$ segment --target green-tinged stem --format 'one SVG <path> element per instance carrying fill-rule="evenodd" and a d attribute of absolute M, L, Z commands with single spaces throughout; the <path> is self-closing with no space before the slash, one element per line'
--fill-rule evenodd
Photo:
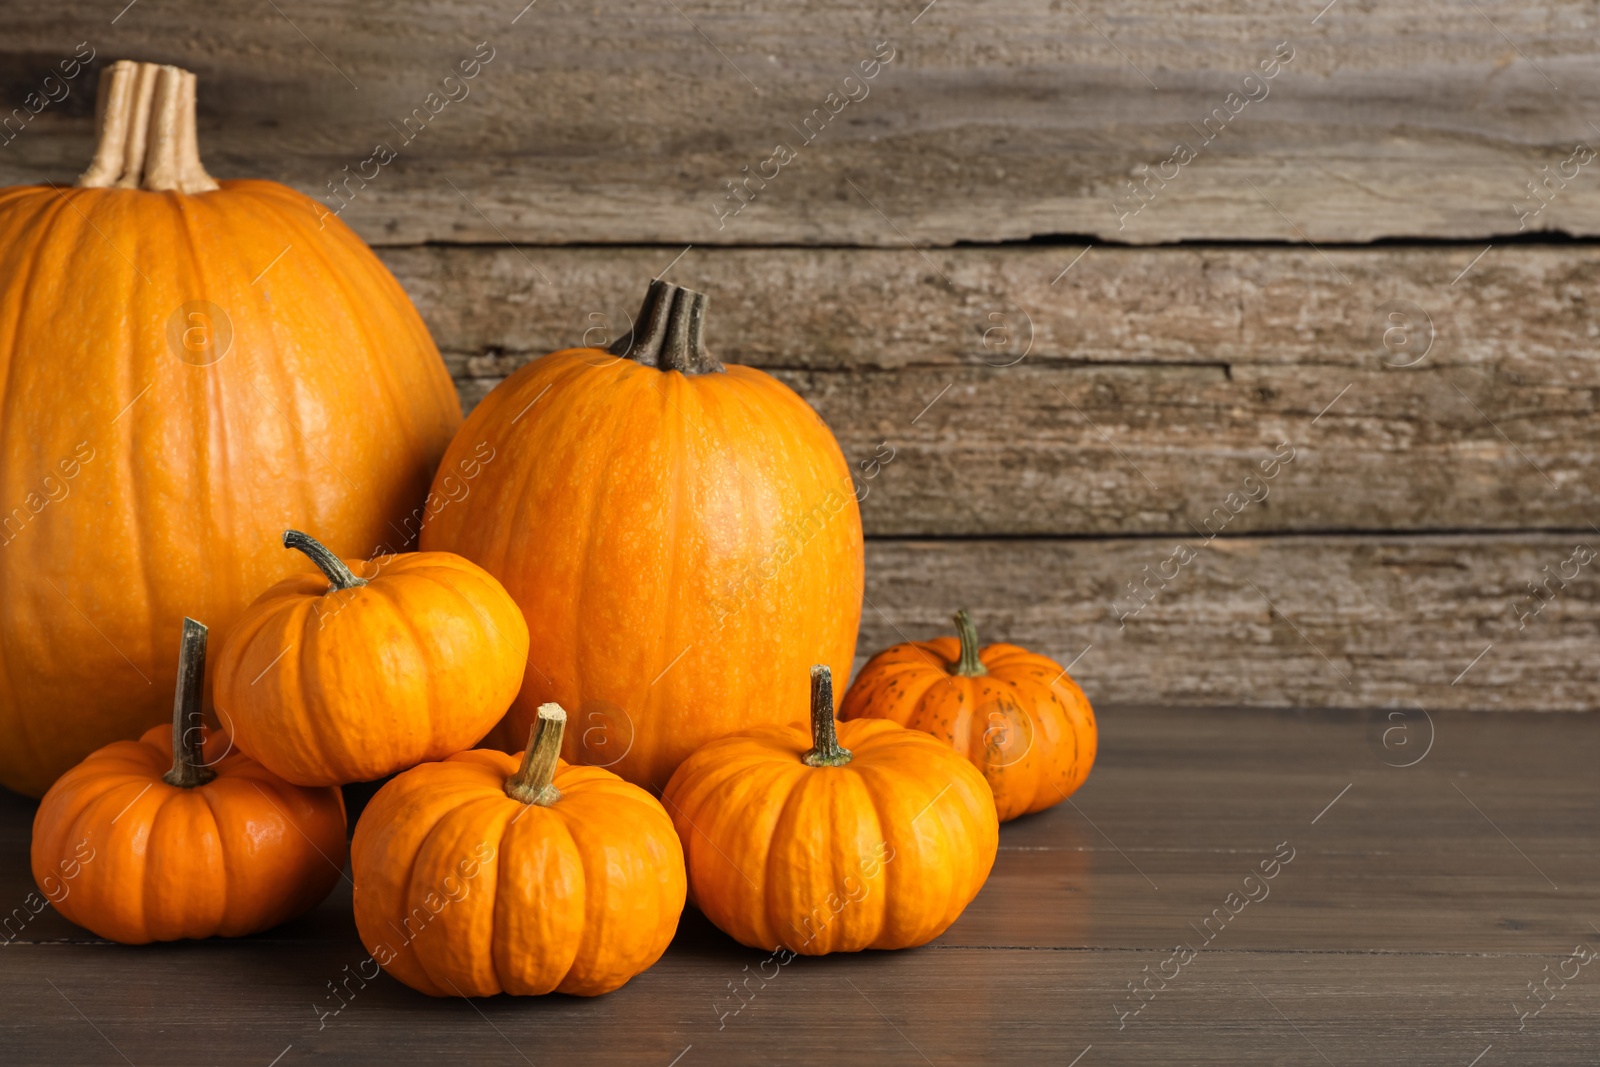
<path fill-rule="evenodd" d="M 838 767 L 849 764 L 853 754 L 839 744 L 836 730 L 831 669 L 823 664 L 811 667 L 811 719 L 814 747 L 802 756 L 803 762 L 812 767 Z"/>
<path fill-rule="evenodd" d="M 557 703 L 545 703 L 538 708 L 536 724 L 530 732 L 530 737 L 521 766 L 517 772 L 506 779 L 504 790 L 508 796 L 525 804 L 554 805 L 562 796 L 553 783 L 568 713 Z"/>
<path fill-rule="evenodd" d="M 633 329 L 608 348 L 611 354 L 662 370 L 676 370 L 686 374 L 724 373 L 725 367 L 706 350 L 703 338 L 704 324 L 708 299 L 705 295 L 657 279 L 651 282 Z"/>
<path fill-rule="evenodd" d="M 293 530 L 284 532 L 283 541 L 284 547 L 302 552 L 320 569 L 330 582 L 330 592 L 344 590 L 368 584 L 367 580 L 354 574 L 344 562 L 322 544 L 307 534 Z"/>
<path fill-rule="evenodd" d="M 954 618 L 960 641 L 960 656 L 953 673 L 959 676 L 974 677 L 988 674 L 987 668 L 981 661 L 979 654 L 979 642 L 975 626 L 968 612 L 964 609 L 957 612 Z"/>
<path fill-rule="evenodd" d="M 185 618 L 181 640 L 173 719 L 173 767 L 162 776 L 165 783 L 182 788 L 194 788 L 215 778 L 215 772 L 204 764 L 203 750 L 204 734 L 202 714 L 203 685 L 208 628 L 192 618 Z"/>

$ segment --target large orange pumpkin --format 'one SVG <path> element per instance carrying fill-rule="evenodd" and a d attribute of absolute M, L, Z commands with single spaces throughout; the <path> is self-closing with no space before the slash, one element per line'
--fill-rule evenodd
<path fill-rule="evenodd" d="M 59 778 L 46 794 L 34 818 L 31 861 L 36 883 L 63 916 L 105 938 L 131 944 L 219 935 L 238 936 L 264 930 L 310 910 L 326 896 L 341 876 L 346 854 L 345 808 L 338 788 L 301 788 L 285 782 L 251 759 L 231 749 L 224 734 L 206 732 L 200 716 L 207 628 L 187 618 L 183 626 L 173 723 L 150 728 L 139 741 L 117 741 L 97 751 Z"/>
<path fill-rule="evenodd" d="M 173 681 L 179 623 L 185 612 L 209 619 L 220 639 L 249 600 L 282 572 L 275 536 L 287 527 L 316 528 L 344 556 L 403 550 L 419 525 L 427 487 L 460 415 L 458 398 L 426 329 L 397 283 L 358 237 L 303 195 L 270 181 L 214 181 L 201 169 L 195 144 L 193 76 L 176 68 L 121 62 L 101 72 L 100 139 L 93 166 L 75 188 L 32 186 L 0 190 L 0 570 L 0 784 L 37 796 L 84 754 L 161 721 Z"/>
<path fill-rule="evenodd" d="M 931 734 L 976 765 L 992 788 L 1001 821 L 1047 808 L 1069 797 L 1089 775 L 1097 750 L 1097 728 L 1089 700 L 1063 667 L 1051 659 L 1008 643 L 979 647 L 976 628 L 965 609 L 955 616 L 959 636 L 895 645 L 875 655 L 864 665 L 841 704 L 841 719 L 886 719 Z"/>
<path fill-rule="evenodd" d="M 319 571 L 292 575 L 267 590 L 241 615 L 218 660 L 214 689 L 218 712 L 241 749 L 290 782 L 302 785 L 335 785 L 376 779 L 472 747 L 501 718 L 521 686 L 528 647 L 528 628 L 518 608 L 498 582 L 476 564 L 448 552 L 419 552 L 379 557 L 359 566 L 371 577 L 362 577 L 310 536 L 293 530 L 284 533 L 283 544 L 308 555 Z"/>
<path fill-rule="evenodd" d="M 635 330 L 611 350 L 571 349 L 544 356 L 503 382 L 474 410 L 450 447 L 442 471 L 487 447 L 494 456 L 459 500 L 426 516 L 421 547 L 459 552 L 497 576 L 523 609 L 532 629 L 530 667 L 518 701 L 490 740 L 500 748 L 517 749 L 539 704 L 553 700 L 575 710 L 564 753 L 569 760 L 608 767 L 630 781 L 658 790 L 688 753 L 710 739 L 747 726 L 783 721 L 806 700 L 806 668 L 822 661 L 845 677 L 850 667 L 860 613 L 863 560 L 862 529 L 850 471 L 832 435 L 814 411 L 789 389 L 761 371 L 715 361 L 702 344 L 705 296 L 658 281 L 652 284 Z"/>
<path fill-rule="evenodd" d="M 351 846 L 355 918 L 362 941 L 377 963 L 410 987 L 434 996 L 565 993 L 591 997 L 614 990 L 658 960 L 676 931 L 685 899 L 684 857 L 670 819 L 654 797 L 603 769 L 567 765 L 558 758 L 567 715 L 554 704 L 541 708 L 522 760 L 494 750 L 472 750 L 402 773 L 382 788 L 361 814 Z"/>
<path fill-rule="evenodd" d="M 998 821 L 989 789 L 972 765 L 929 736 L 883 720 L 834 721 L 831 673 L 822 665 L 812 672 L 811 725 L 762 726 L 713 741 L 686 759 L 662 794 L 684 846 L 692 902 L 720 929 L 747 946 L 807 955 L 919 946 L 946 931 L 982 887 L 998 853 Z"/>

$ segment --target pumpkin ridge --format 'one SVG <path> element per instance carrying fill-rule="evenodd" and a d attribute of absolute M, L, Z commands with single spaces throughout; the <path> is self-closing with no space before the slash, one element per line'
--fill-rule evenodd
<path fill-rule="evenodd" d="M 789 943 L 789 932 L 778 933 L 780 919 L 773 914 L 780 906 L 780 895 L 767 892 L 767 887 L 782 884 L 787 873 L 781 850 L 776 847 L 778 835 L 788 823 L 791 811 L 800 802 L 796 799 L 803 794 L 802 786 L 809 775 L 798 774 L 789 779 L 783 805 L 772 825 L 773 833 L 766 837 L 766 850 L 761 891 L 764 906 L 756 912 L 760 917 L 764 932 L 770 935 L 762 940 L 778 946 Z M 842 768 L 805 768 L 815 772 L 844 771 L 848 773 L 849 765 Z"/>

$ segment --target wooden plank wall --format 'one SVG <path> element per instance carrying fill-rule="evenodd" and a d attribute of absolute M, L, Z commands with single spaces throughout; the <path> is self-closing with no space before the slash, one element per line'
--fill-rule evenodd
<path fill-rule="evenodd" d="M 1599 678 L 1600 605 L 1586 556 L 1597 545 L 1595 296 L 1600 222 L 1600 41 L 1593 4 L 1282 2 L 1215 4 L 922 0 L 870 9 L 849 3 L 509 1 L 213 5 L 187 0 L 96 6 L 28 1 L 9 5 L 0 58 L 0 183 L 71 180 L 88 155 L 95 70 L 116 57 L 179 62 L 200 74 L 202 152 L 215 175 L 274 177 L 314 196 L 375 244 L 427 318 L 469 407 L 516 366 L 548 350 L 614 335 L 658 274 L 712 294 L 711 344 L 722 358 L 768 368 L 807 397 L 833 426 L 865 489 L 868 575 L 861 652 L 940 629 L 954 606 L 971 607 L 989 636 L 1028 643 L 1063 659 L 1098 703 L 1587 709 Z M 93 52 L 94 62 L 35 116 L 24 104 L 63 59 Z"/>

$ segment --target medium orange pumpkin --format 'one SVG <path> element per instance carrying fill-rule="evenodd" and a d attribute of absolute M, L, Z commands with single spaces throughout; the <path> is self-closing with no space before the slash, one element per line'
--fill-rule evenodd
<path fill-rule="evenodd" d="M 886 719 L 930 734 L 973 762 L 991 786 L 1001 822 L 1050 807 L 1072 795 L 1090 773 L 1097 750 L 1097 727 L 1089 701 L 1064 668 L 1051 659 L 1008 643 L 980 647 L 971 616 L 963 609 L 955 617 L 959 637 L 898 644 L 875 655 L 862 668 L 841 704 L 841 719 Z"/>
<path fill-rule="evenodd" d="M 850 472 L 834 438 L 817 414 L 787 387 L 760 371 L 713 360 L 701 340 L 706 297 L 660 281 L 652 283 L 634 332 L 607 351 L 583 347 L 549 354 L 511 375 L 474 410 L 447 452 L 441 477 L 482 448 L 499 457 L 484 467 L 463 499 L 426 516 L 420 545 L 461 553 L 499 578 L 535 624 L 525 688 L 489 743 L 515 751 L 540 704 L 554 700 L 575 711 L 564 754 L 572 761 L 608 767 L 626 779 L 658 791 L 681 760 L 706 741 L 739 728 L 783 720 L 805 700 L 805 669 L 820 660 L 845 675 L 850 667 L 860 614 L 863 564 L 862 529 Z"/>
<path fill-rule="evenodd" d="M 470 750 L 405 772 L 384 786 L 362 812 L 352 842 L 355 916 L 360 937 L 375 961 L 405 985 L 434 996 L 565 993 L 589 997 L 615 990 L 657 961 L 675 933 L 686 895 L 683 854 L 671 822 L 658 800 L 603 769 L 567 765 L 558 758 L 567 714 L 553 703 L 540 709 L 523 760 L 494 750 Z"/>
<path fill-rule="evenodd" d="M 93 165 L 74 188 L 31 186 L 0 190 L 0 583 L 0 784 L 35 796 L 88 752 L 163 720 L 172 685 L 179 620 L 188 612 L 210 620 L 219 642 L 250 599 L 282 570 L 268 539 L 290 525 L 317 529 L 343 555 L 402 550 L 419 527 L 429 481 L 460 418 L 459 401 L 428 332 L 396 281 L 357 236 L 300 192 L 266 181 L 213 181 L 201 168 L 195 143 L 193 75 L 175 68 L 120 61 L 100 73 L 99 141 Z"/>
<path fill-rule="evenodd" d="M 822 665 L 812 669 L 811 730 L 798 725 L 758 727 L 714 741 L 694 753 L 679 767 L 662 795 L 684 844 L 692 900 L 716 926 L 748 947 L 808 954 L 918 946 L 944 933 L 977 894 L 991 870 L 998 848 L 998 824 L 992 796 L 978 772 L 966 761 L 925 734 L 879 719 L 834 723 L 831 672 Z"/>
<path fill-rule="evenodd" d="M 290 782 L 305 785 L 333 785 L 374 779 L 472 747 L 501 718 L 521 685 L 528 647 L 528 628 L 516 604 L 494 578 L 475 564 L 447 552 L 423 552 L 384 556 L 356 565 L 372 577 L 363 577 L 309 535 L 290 530 L 283 535 L 283 546 L 304 552 L 320 571 L 293 575 L 268 589 L 243 613 L 219 656 L 214 687 L 218 712 L 241 749 Z"/>
<path fill-rule="evenodd" d="M 238 936 L 264 930 L 310 910 L 323 900 L 341 876 L 346 854 L 345 808 L 337 788 L 306 789 L 288 784 L 248 757 L 230 749 L 225 735 L 207 732 L 200 718 L 207 628 L 191 619 L 184 619 L 173 723 L 149 729 L 139 741 L 117 741 L 95 752 L 56 781 L 39 805 L 32 828 L 31 865 L 41 891 L 67 919 L 105 938 L 129 944 L 213 936 Z"/>

